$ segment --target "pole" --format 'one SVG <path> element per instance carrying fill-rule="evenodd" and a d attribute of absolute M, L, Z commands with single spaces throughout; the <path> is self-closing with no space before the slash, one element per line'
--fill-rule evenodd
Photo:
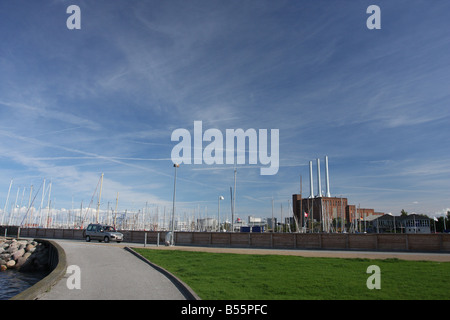
<path fill-rule="evenodd" d="M 360 223 L 361 210 L 360 209 L 360 203 L 358 206 L 358 218 L 357 223 L 358 233 L 360 233 L 361 232 Z"/>
<path fill-rule="evenodd" d="M 415 217 L 415 215 L 413 212 L 414 229 L 415 232 L 413 233 L 417 233 L 417 229 Z M 444 219 L 444 224 L 445 222 L 445 217 Z"/>
<path fill-rule="evenodd" d="M 231 214 L 232 218 L 230 219 L 232 220 L 231 223 L 231 228 L 230 232 L 233 232 L 234 223 L 233 220 L 234 216 L 233 209 L 233 196 L 232 187 L 230 187 L 230 200 L 231 204 L 230 202 Z"/>
<path fill-rule="evenodd" d="M 306 228 L 305 217 L 304 212 L 302 206 L 302 175 L 300 175 L 300 212 L 299 219 L 301 216 L 301 222 L 302 232 L 302 234 L 304 229 L 306 232 Z M 305 226 L 305 230 L 304 228 Z"/>
<path fill-rule="evenodd" d="M 104 174 L 102 172 L 101 177 L 101 183 L 100 188 L 98 201 L 96 213 L 96 223 L 99 223 L 99 210 L 101 198 L 102 192 L 102 187 Z"/>
<path fill-rule="evenodd" d="M 396 228 L 395 219 L 395 215 L 393 215 L 393 223 L 394 227 L 393 225 L 394 229 L 394 233 L 396 233 Z"/>
<path fill-rule="evenodd" d="M 33 185 L 30 186 L 30 191 L 29 200 L 27 208 L 27 213 L 30 210 L 31 202 L 32 195 Z M 28 216 L 28 227 L 30 226 L 31 216 L 31 214 L 29 218 Z"/>
<path fill-rule="evenodd" d="M 280 227 L 281 225 L 281 232 L 284 232 L 283 217 L 283 213 L 282 202 L 280 205 L 281 222 Z"/>
<path fill-rule="evenodd" d="M 37 220 L 38 225 L 41 226 L 42 226 L 42 207 L 44 202 L 45 194 L 45 183 L 46 181 L 44 177 L 43 184 L 42 195 L 40 208 L 39 209 Z"/>
<path fill-rule="evenodd" d="M 17 205 L 18 195 L 19 195 L 20 187 L 19 187 L 17 191 L 14 207 L 11 212 L 9 218 L 8 222 L 8 226 L 12 224 L 13 220 L 14 213 Z"/>
<path fill-rule="evenodd" d="M 233 199 L 233 209 L 232 226 L 232 232 L 234 232 L 234 222 L 235 206 L 236 189 L 236 175 L 237 171 L 235 167 L 234 172 L 234 182 Z"/>
<path fill-rule="evenodd" d="M 23 189 L 23 190 L 21 199 L 18 212 L 17 217 L 15 217 L 15 221 L 16 225 L 18 225 L 20 218 L 20 214 L 22 213 L 20 213 L 22 206 L 25 194 L 26 188 L 25 186 Z M 14 224 L 14 221 L 13 222 Z"/>
<path fill-rule="evenodd" d="M 179 164 L 174 164 L 175 171 L 174 176 L 174 184 L 173 201 L 173 205 L 172 218 L 172 222 L 171 229 L 172 233 L 170 245 L 174 246 L 174 228 L 175 210 L 176 191 L 176 185 L 177 169 L 179 166 Z"/>
<path fill-rule="evenodd" d="M 341 223 L 341 233 L 345 233 L 346 232 L 345 219 L 345 214 L 343 208 L 342 196 L 341 194 L 340 203 L 340 208 L 342 220 Z"/>
<path fill-rule="evenodd" d="M 50 181 L 49 190 L 48 199 L 48 203 L 47 207 L 48 207 L 47 211 L 47 215 L 46 228 L 49 228 L 49 219 L 50 209 L 51 193 L 52 185 L 52 181 Z"/>
<path fill-rule="evenodd" d="M 0 225 L 3 225 L 3 223 L 5 215 L 8 202 L 11 189 L 12 183 L 13 183 L 13 179 L 11 179 L 9 188 L 8 192 L 7 197 L 4 208 L 2 215 L 2 219 Z"/>
<path fill-rule="evenodd" d="M 223 196 L 219 196 L 218 199 L 218 231 L 220 231 L 220 201 L 225 199 L 224 198 Z"/>
<path fill-rule="evenodd" d="M 148 211 L 148 201 L 146 201 L 145 209 L 144 213 L 143 222 L 144 232 L 145 230 L 145 215 Z M 149 213 L 149 217 L 146 219 L 151 221 L 150 216 L 151 216 Z"/>
<path fill-rule="evenodd" d="M 17 199 L 19 196 L 20 186 L 18 189 L 17 187 L 16 201 L 14 203 L 14 207 L 11 211 L 9 215 L 8 224 L 9 227 L 11 225 L 13 221 L 14 213 L 16 210 L 17 203 Z"/>
<path fill-rule="evenodd" d="M 363 213 L 363 217 L 364 229 L 364 233 L 366 233 L 366 214 Z M 394 226 L 395 228 L 395 223 Z"/>
<path fill-rule="evenodd" d="M 274 216 L 274 204 L 273 195 L 272 197 L 272 233 L 275 232 Z"/>
<path fill-rule="evenodd" d="M 80 215 L 79 224 L 79 228 L 82 229 L 83 221 L 82 213 L 83 211 L 83 201 L 82 199 L 80 206 Z"/>
<path fill-rule="evenodd" d="M 116 218 L 117 214 L 118 200 L 119 192 L 117 192 L 116 201 L 115 209 L 114 214 L 114 227 L 116 230 Z"/>

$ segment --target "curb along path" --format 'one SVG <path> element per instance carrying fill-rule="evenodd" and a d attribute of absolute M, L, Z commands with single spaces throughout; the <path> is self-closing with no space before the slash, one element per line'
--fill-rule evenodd
<path fill-rule="evenodd" d="M 38 297 L 39 300 L 186 300 L 186 298 L 176 285 L 162 273 L 147 264 L 122 248 L 118 246 L 89 243 L 74 241 L 55 240 L 66 252 L 68 272 L 64 277 L 47 292 Z M 76 272 L 69 274 L 70 266 L 76 266 L 78 271 L 80 288 L 69 289 L 68 283 L 73 281 Z"/>

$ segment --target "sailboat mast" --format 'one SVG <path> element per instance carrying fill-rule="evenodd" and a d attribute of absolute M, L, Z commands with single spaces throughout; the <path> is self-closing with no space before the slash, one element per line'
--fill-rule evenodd
<path fill-rule="evenodd" d="M 51 193 L 52 183 L 50 180 L 49 190 L 48 199 L 48 203 L 47 208 L 48 206 L 47 214 L 47 218 L 46 227 L 49 228 L 49 218 L 52 218 L 48 216 L 50 216 L 50 203 L 51 199 L 50 201 Z"/>
<path fill-rule="evenodd" d="M 114 214 L 114 228 L 116 228 L 116 222 L 117 212 L 118 202 L 119 192 L 117 192 L 116 200 L 116 204 Z"/>
<path fill-rule="evenodd" d="M 101 181 L 99 195 L 97 207 L 96 214 L 96 223 L 99 223 L 99 210 L 101 198 L 102 192 L 103 176 L 105 175 L 102 173 L 101 177 Z"/>
<path fill-rule="evenodd" d="M 13 181 L 13 179 L 11 179 L 9 188 L 5 204 L 4 209 L 2 215 L 2 219 L 0 225 L 3 225 L 3 223 L 7 207 L 7 206 L 9 199 L 11 188 Z"/>
<path fill-rule="evenodd" d="M 41 203 L 38 214 L 37 221 L 38 226 L 42 226 L 42 207 L 44 202 L 45 194 L 45 177 L 43 181 L 43 185 L 42 194 Z"/>
<path fill-rule="evenodd" d="M 31 185 L 30 188 L 29 200 L 27 208 L 27 211 L 26 216 L 31 207 L 31 201 L 32 197 L 33 185 Z M 30 215 L 28 218 L 28 226 L 30 226 L 30 224 L 32 221 L 32 211 Z M 26 217 L 25 215 L 25 217 L 24 220 Z"/>
<path fill-rule="evenodd" d="M 13 218 L 17 204 L 18 197 L 20 189 L 20 186 L 17 191 L 14 207 L 11 211 L 8 222 L 8 226 L 12 224 L 13 220 Z"/>

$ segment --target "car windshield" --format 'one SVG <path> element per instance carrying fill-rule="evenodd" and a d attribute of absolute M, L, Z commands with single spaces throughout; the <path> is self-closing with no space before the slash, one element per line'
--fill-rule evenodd
<path fill-rule="evenodd" d="M 115 232 L 116 231 L 114 227 L 111 226 L 107 226 L 103 229 L 107 232 Z"/>

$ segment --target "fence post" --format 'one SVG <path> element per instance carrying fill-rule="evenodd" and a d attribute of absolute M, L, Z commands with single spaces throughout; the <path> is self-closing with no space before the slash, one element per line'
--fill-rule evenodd
<path fill-rule="evenodd" d="M 297 233 L 294 233 L 294 249 L 297 249 Z"/>

